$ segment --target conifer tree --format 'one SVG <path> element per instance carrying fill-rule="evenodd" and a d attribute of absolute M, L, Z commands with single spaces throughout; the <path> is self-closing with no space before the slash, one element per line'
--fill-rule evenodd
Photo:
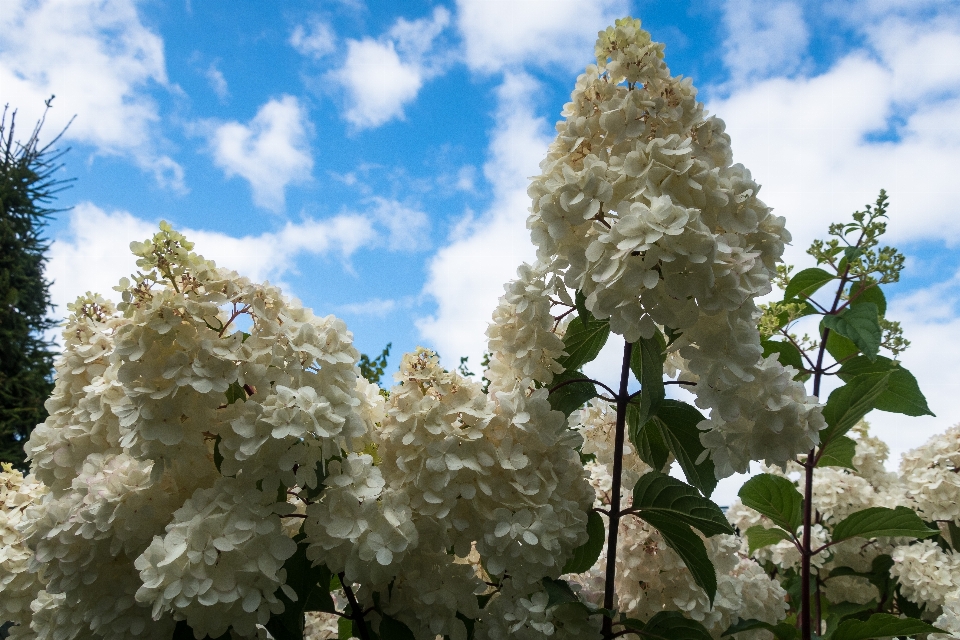
<path fill-rule="evenodd" d="M 0 122 L 0 460 L 25 468 L 23 445 L 35 426 L 46 418 L 44 402 L 53 388 L 52 377 L 53 348 L 45 334 L 54 324 L 47 313 L 50 308 L 49 282 L 44 273 L 48 244 L 41 234 L 47 217 L 56 210 L 48 207 L 55 194 L 64 188 L 65 181 L 56 177 L 64 151 L 55 148 L 59 135 L 49 143 L 41 146 L 39 136 L 44 120 L 39 121 L 25 142 L 18 141 L 15 130 L 16 110 L 9 115 L 5 106 Z"/>

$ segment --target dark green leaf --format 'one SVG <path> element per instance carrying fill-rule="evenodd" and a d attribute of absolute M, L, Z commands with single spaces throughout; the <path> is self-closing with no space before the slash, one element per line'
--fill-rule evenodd
<path fill-rule="evenodd" d="M 695 488 L 665 474 L 653 471 L 641 476 L 634 487 L 632 508 L 639 511 L 642 519 L 646 520 L 646 514 L 656 512 L 695 527 L 708 537 L 719 534 L 733 534 L 734 530 L 719 507 L 708 499 L 703 497 Z"/>
<path fill-rule="evenodd" d="M 556 361 L 569 371 L 580 369 L 585 364 L 595 359 L 606 342 L 610 332 L 608 320 L 585 319 L 578 317 L 570 322 L 563 338 L 564 348 L 567 354 Z"/>
<path fill-rule="evenodd" d="M 700 495 L 694 488 L 664 474 L 652 471 L 640 478 L 634 488 L 634 498 L 631 512 L 638 516 L 659 531 L 668 545 L 681 557 L 695 581 L 706 593 L 712 604 L 716 591 L 716 573 L 701 539 L 690 527 L 695 527 L 707 536 L 734 532 L 718 506 Z"/>
<path fill-rule="evenodd" d="M 661 472 L 669 458 L 670 450 L 660 427 L 660 423 L 654 418 L 650 419 L 641 428 L 639 422 L 641 415 L 641 409 L 637 403 L 632 402 L 627 405 L 626 416 L 629 439 L 635 448 L 639 457 L 654 469 Z"/>
<path fill-rule="evenodd" d="M 900 366 L 898 362 L 883 356 L 877 356 L 874 360 L 861 355 L 845 361 L 842 365 L 837 373 L 838 377 L 845 382 L 848 382 L 859 375 L 883 373 L 891 372 L 897 370 Z"/>
<path fill-rule="evenodd" d="M 836 315 L 828 315 L 823 318 L 823 326 L 849 339 L 870 359 L 876 359 L 882 340 L 882 330 L 880 326 L 877 305 L 870 302 L 863 302 L 851 306 Z"/>
<path fill-rule="evenodd" d="M 633 345 L 631 353 L 630 366 L 635 376 L 641 385 L 639 418 L 638 425 L 644 425 L 651 416 L 656 415 L 657 408 L 666 395 L 663 382 L 663 369 L 666 345 L 662 334 L 658 331 L 651 339 L 642 338 Z"/>
<path fill-rule="evenodd" d="M 712 637 L 708 631 L 701 623 L 685 617 L 682 613 L 675 611 L 661 611 L 655 614 L 646 624 L 634 619 L 625 619 L 621 624 L 630 629 L 638 631 L 641 638 L 649 638 L 655 640 L 712 640 Z"/>
<path fill-rule="evenodd" d="M 879 355 L 873 363 L 867 357 L 859 356 L 843 363 L 837 375 L 843 380 L 847 381 L 858 375 L 887 372 L 891 373 L 887 388 L 877 399 L 875 408 L 879 410 L 913 416 L 934 415 L 930 410 L 914 376 L 897 362 Z"/>
<path fill-rule="evenodd" d="M 877 537 L 907 537 L 924 538 L 939 534 L 939 530 L 929 528 L 914 511 L 906 507 L 897 507 L 893 509 L 882 507 L 873 507 L 853 513 L 835 526 L 833 534 L 833 541 L 837 542 L 854 537 L 872 538 Z"/>
<path fill-rule="evenodd" d="M 562 580 L 555 580 L 548 577 L 542 579 L 542 584 L 548 596 L 547 609 L 562 604 L 574 602 L 579 602 L 579 600 L 566 581 Z"/>
<path fill-rule="evenodd" d="M 298 599 L 295 603 L 289 599 L 282 589 L 278 589 L 275 595 L 284 605 L 284 613 L 272 615 L 266 627 L 276 639 L 302 638 L 304 629 L 304 611 L 336 612 L 335 606 L 329 591 L 331 572 L 323 565 L 313 567 L 306 556 L 307 545 L 300 536 L 297 540 L 297 549 L 293 556 L 286 560 L 283 567 L 286 571 L 286 583 L 297 593 Z"/>
<path fill-rule="evenodd" d="M 567 561 L 562 570 L 562 574 L 573 573 L 582 573 L 589 570 L 596 562 L 602 551 L 605 541 L 605 528 L 603 519 L 600 514 L 592 510 L 588 514 L 587 531 L 589 538 L 584 544 L 574 550 L 573 555 Z"/>
<path fill-rule="evenodd" d="M 943 632 L 944 631 L 923 621 L 909 618 L 900 618 L 894 615 L 885 613 L 877 613 L 865 621 L 850 619 L 841 623 L 834 634 L 832 640 L 866 640 L 888 638 L 900 636 L 908 636 L 927 633 Z"/>
<path fill-rule="evenodd" d="M 586 381 L 586 376 L 578 371 L 566 371 L 554 378 L 550 385 L 551 390 L 549 397 L 550 404 L 553 409 L 562 412 L 567 416 L 582 406 L 588 401 L 598 395 L 593 383 Z M 580 382 L 568 382 L 576 379 L 584 379 Z"/>
<path fill-rule="evenodd" d="M 221 472 L 221 468 L 224 458 L 219 448 L 222 440 L 221 436 L 217 435 L 215 440 L 213 456 L 214 460 L 215 466 L 218 472 Z"/>
<path fill-rule="evenodd" d="M 353 623 L 350 618 L 340 617 L 338 620 L 338 640 L 350 640 L 350 638 L 354 637 L 353 632 Z"/>
<path fill-rule="evenodd" d="M 877 285 L 871 282 L 856 282 L 851 285 L 850 296 L 853 305 L 859 304 L 863 302 L 870 302 L 877 306 L 879 317 L 884 317 L 887 309 L 887 304 L 885 296 L 881 288 Z"/>
<path fill-rule="evenodd" d="M 817 467 L 824 467 L 833 466 L 854 469 L 853 461 L 856 451 L 856 442 L 852 439 L 846 436 L 837 436 L 830 440 L 820 457 L 817 463 Z"/>
<path fill-rule="evenodd" d="M 755 619 L 741 620 L 729 627 L 720 637 L 724 637 L 743 632 L 761 629 L 767 630 L 771 632 L 777 640 L 795 640 L 799 635 L 799 631 L 796 627 L 784 622 L 775 625 Z"/>
<path fill-rule="evenodd" d="M 744 533 L 748 539 L 749 551 L 750 554 L 757 550 L 780 542 L 786 540 L 788 541 L 792 539 L 792 535 L 780 528 L 767 528 L 761 525 L 756 525 L 748 529 Z"/>
<path fill-rule="evenodd" d="M 714 463 L 709 456 L 704 455 L 706 450 L 700 439 L 701 432 L 697 425 L 706 418 L 693 406 L 684 402 L 665 398 L 660 403 L 655 417 L 648 421 L 644 428 L 654 423 L 666 444 L 673 453 L 685 475 L 687 482 L 701 491 L 708 498 L 717 486 Z M 662 469 L 662 465 L 654 468 Z"/>
<path fill-rule="evenodd" d="M 875 408 L 882 411 L 904 414 L 910 416 L 935 415 L 928 407 L 925 397 L 921 391 L 915 377 L 907 370 L 901 367 L 891 373 L 886 390 L 879 397 L 876 402 Z"/>
<path fill-rule="evenodd" d="M 802 523 L 802 508 L 803 498 L 793 483 L 787 478 L 770 474 L 760 474 L 748 480 L 740 490 L 738 494 L 743 504 L 770 518 L 773 523 L 793 534 Z"/>
<path fill-rule="evenodd" d="M 827 424 L 827 428 L 821 432 L 821 442 L 827 443 L 836 436 L 843 435 L 848 431 L 871 410 L 875 408 L 877 400 L 887 389 L 891 372 L 865 374 L 857 376 L 844 385 L 836 389 L 831 393 L 823 410 L 823 416 Z"/>
<path fill-rule="evenodd" d="M 586 296 L 578 289 L 575 294 L 575 307 L 578 317 L 586 323 L 592 321 L 596 321 L 594 317 L 586 307 Z"/>
<path fill-rule="evenodd" d="M 960 528 L 952 520 L 948 522 L 948 528 L 949 542 L 954 551 L 960 551 Z"/>
<path fill-rule="evenodd" d="M 195 640 L 195 636 L 193 631 L 186 621 L 181 620 L 177 622 L 172 636 L 172 640 Z M 229 630 L 215 639 L 211 639 L 210 636 L 204 636 L 204 640 L 231 640 L 231 634 Z"/>
<path fill-rule="evenodd" d="M 717 589 L 717 582 L 716 571 L 707 553 L 702 540 L 693 530 L 690 526 L 671 515 L 656 511 L 640 512 L 640 517 L 660 532 L 664 540 L 681 558 L 697 585 L 705 591 L 712 605 Z"/>
<path fill-rule="evenodd" d="M 415 636 L 408 626 L 396 619 L 383 614 L 380 624 L 379 637 L 383 640 L 416 640 Z"/>
<path fill-rule="evenodd" d="M 799 272 L 791 278 L 784 292 L 784 300 L 795 298 L 809 297 L 828 282 L 836 278 L 836 276 L 820 268 L 808 268 Z"/>
<path fill-rule="evenodd" d="M 795 376 L 797 380 L 804 380 L 810 376 L 803 373 L 804 363 L 800 352 L 796 346 L 791 342 L 787 341 L 776 341 L 768 339 L 760 342 L 763 349 L 763 357 L 765 358 L 772 354 L 776 353 L 778 361 L 785 366 L 792 366 L 797 370 L 799 375 Z"/>
<path fill-rule="evenodd" d="M 828 334 L 826 348 L 827 352 L 837 361 L 843 361 L 858 354 L 859 350 L 855 344 L 850 340 L 831 330 Z M 820 335 L 823 335 L 823 326 L 821 326 Z"/>
<path fill-rule="evenodd" d="M 225 393 L 227 405 L 235 403 L 237 401 L 246 401 L 247 395 L 242 385 L 240 385 L 238 381 L 234 381 L 228 388 Z"/>

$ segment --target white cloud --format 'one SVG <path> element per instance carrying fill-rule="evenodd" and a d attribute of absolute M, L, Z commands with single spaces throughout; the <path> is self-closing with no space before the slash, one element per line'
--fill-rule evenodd
<path fill-rule="evenodd" d="M 284 208 L 284 190 L 288 184 L 306 182 L 311 176 L 313 161 L 307 141 L 311 126 L 306 113 L 294 96 L 285 95 L 278 100 L 274 98 L 261 107 L 254 118 L 246 125 L 235 121 L 218 125 L 211 134 L 211 148 L 216 165 L 224 170 L 228 177 L 238 175 L 250 182 L 254 201 L 258 206 L 278 212 Z"/>
<path fill-rule="evenodd" d="M 493 190 L 493 200 L 489 208 L 475 219 L 466 221 L 456 231 L 448 244 L 439 250 L 430 262 L 424 292 L 436 300 L 437 310 L 434 316 L 419 319 L 416 324 L 422 336 L 446 357 L 470 356 L 470 362 L 479 362 L 486 344 L 484 333 L 498 299 L 503 293 L 503 284 L 516 277 L 516 269 L 523 261 L 530 262 L 536 258 L 525 224 L 530 201 L 527 195 L 528 177 L 539 173 L 538 166 L 553 138 L 552 128 L 545 119 L 535 116 L 530 100 L 538 91 L 538 84 L 530 76 L 508 74 L 498 91 L 498 112 L 484 173 Z M 458 361 L 454 359 L 446 364 L 453 366 Z"/>
<path fill-rule="evenodd" d="M 42 113 L 44 100 L 56 93 L 54 107 L 48 115 L 45 133 L 49 136 L 59 133 L 75 113 L 77 117 L 66 133 L 65 139 L 90 144 L 103 153 L 130 157 L 143 169 L 153 174 L 158 182 L 177 190 L 184 190 L 182 168 L 171 158 L 158 152 L 161 137 L 158 131 L 160 117 L 157 104 L 147 93 L 152 87 L 168 87 L 162 39 L 142 24 L 133 0 L 7 0 L 0 5 L 0 85 L 3 89 L 3 100 L 18 110 L 21 123 L 30 127 Z"/>
<path fill-rule="evenodd" d="M 518 69 L 526 63 L 537 66 L 558 65 L 569 70 L 577 70 L 583 65 L 584 53 L 592 51 L 598 32 L 629 12 L 629 2 L 621 0 L 457 0 L 457 25 L 465 42 L 467 63 L 471 69 L 489 73 L 508 68 Z"/>
<path fill-rule="evenodd" d="M 330 24 L 314 16 L 308 20 L 305 25 L 297 25 L 292 32 L 289 41 L 296 51 L 302 55 L 316 59 L 320 59 L 336 51 L 336 36 Z"/>
<path fill-rule="evenodd" d="M 216 62 L 211 62 L 204 74 L 213 90 L 221 101 L 225 100 L 229 95 L 229 91 L 227 82 L 223 74 L 218 68 Z"/>
<path fill-rule="evenodd" d="M 400 301 L 389 299 L 374 298 L 363 302 L 341 305 L 339 308 L 342 313 L 356 315 L 374 317 L 384 317 L 393 312 L 399 308 L 408 308 L 412 301 L 408 298 Z"/>
<path fill-rule="evenodd" d="M 787 259 L 801 264 L 805 259 L 803 252 L 813 238 L 825 235 L 827 225 L 872 202 L 881 187 L 891 196 L 890 242 L 931 239 L 954 244 L 960 237 L 960 217 L 956 217 L 955 174 L 960 162 L 960 64 L 960 25 L 941 21 L 914 24 L 893 20 L 869 27 L 868 37 L 877 44 L 877 52 L 858 50 L 850 52 L 822 74 L 810 77 L 768 79 L 736 89 L 728 98 L 710 102 L 708 107 L 726 121 L 732 139 L 735 161 L 744 163 L 763 187 L 761 197 L 781 215 L 785 215 L 795 243 L 788 251 Z"/>
<path fill-rule="evenodd" d="M 393 119 L 403 119 L 403 107 L 415 99 L 424 82 L 439 73 L 445 57 L 431 53 L 434 41 L 449 24 L 451 14 L 445 9 L 437 6 L 431 17 L 410 21 L 400 18 L 385 35 L 378 39 L 347 40 L 347 55 L 343 66 L 327 75 L 328 79 L 344 91 L 344 118 L 358 129 L 377 127 Z"/>
<path fill-rule="evenodd" d="M 388 249 L 392 251 L 407 250 L 405 251 L 423 250 L 429 246 L 424 239 L 429 237 L 429 218 L 426 213 L 406 206 L 396 201 L 374 196 L 371 200 L 373 206 L 371 213 L 378 222 L 387 228 L 388 233 L 386 241 Z"/>
<path fill-rule="evenodd" d="M 131 241 L 141 241 L 153 236 L 158 231 L 156 223 L 138 218 L 126 211 L 107 212 L 91 203 L 81 203 L 71 210 L 69 227 L 53 241 L 50 248 L 46 276 L 52 280 L 51 299 L 57 306 L 54 316 L 65 317 L 67 304 L 86 291 L 94 291 L 114 300 L 118 297 L 112 289 L 121 278 L 136 272 L 135 258 L 128 248 Z M 234 237 L 217 231 L 180 229 L 193 243 L 198 253 L 224 267 L 233 269 L 255 281 L 269 280 L 280 283 L 287 274 L 296 273 L 298 259 L 307 254 L 336 256 L 347 259 L 359 249 L 377 243 L 378 235 L 370 218 L 359 214 L 344 214 L 327 219 L 288 223 L 278 231 L 252 236 Z"/>
<path fill-rule="evenodd" d="M 809 40 L 809 33 L 803 18 L 802 8 L 798 3 L 789 1 L 772 2 L 753 0 L 728 0 L 724 8 L 724 25 L 728 32 L 737 36 L 728 38 L 724 44 L 723 58 L 735 84 L 755 76 L 764 77 L 772 72 L 789 76 L 800 69 Z"/>

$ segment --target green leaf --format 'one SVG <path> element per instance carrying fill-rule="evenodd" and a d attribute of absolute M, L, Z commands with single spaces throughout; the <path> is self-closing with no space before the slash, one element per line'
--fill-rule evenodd
<path fill-rule="evenodd" d="M 559 357 L 557 361 L 568 371 L 580 369 L 583 365 L 595 359 L 606 342 L 610 332 L 609 321 L 592 319 L 592 315 L 588 320 L 581 317 L 573 319 L 568 326 L 563 339 L 566 356 Z"/>
<path fill-rule="evenodd" d="M 193 630 L 185 621 L 182 620 L 177 622 L 172 636 L 172 640 L 195 640 L 195 636 Z M 231 640 L 231 632 L 228 630 L 227 632 L 213 640 Z M 204 640 L 211 640 L 209 636 L 204 636 Z M 280 640 L 286 640 L 284 639 L 277 639 Z"/>
<path fill-rule="evenodd" d="M 234 381 L 227 389 L 225 393 L 227 405 L 235 403 L 237 401 L 246 401 L 247 397 L 246 393 L 242 385 L 240 385 L 238 381 Z"/>
<path fill-rule="evenodd" d="M 858 354 L 860 349 L 850 340 L 833 331 L 829 331 L 827 339 L 826 350 L 836 361 L 843 361 Z M 823 335 L 823 327 L 821 323 L 820 334 Z"/>
<path fill-rule="evenodd" d="M 296 553 L 285 561 L 283 567 L 286 571 L 286 583 L 297 593 L 298 599 L 295 603 L 289 599 L 282 589 L 278 589 L 275 595 L 284 605 L 284 613 L 272 615 L 266 627 L 277 640 L 293 638 L 302 639 L 304 628 L 304 611 L 318 611 L 333 613 L 337 610 L 329 591 L 331 572 L 323 565 L 313 567 L 306 556 L 307 543 L 299 536 Z"/>
<path fill-rule="evenodd" d="M 887 388 L 876 400 L 875 409 L 912 416 L 934 415 L 930 410 L 914 376 L 898 362 L 879 355 L 873 362 L 862 355 L 845 361 L 838 372 L 838 377 L 847 382 L 857 376 L 872 373 L 890 373 Z"/>
<path fill-rule="evenodd" d="M 382 615 L 379 633 L 381 640 L 416 640 L 415 636 L 408 626 L 396 619 L 386 615 Z"/>
<path fill-rule="evenodd" d="M 798 528 L 802 523 L 802 510 L 803 498 L 793 483 L 785 477 L 769 474 L 760 474 L 748 480 L 740 490 L 738 494 L 743 504 L 770 518 L 773 523 L 791 533 L 795 533 Z"/>
<path fill-rule="evenodd" d="M 950 545 L 954 551 L 960 551 L 960 529 L 955 522 L 951 520 L 952 521 L 948 521 L 948 532 Z"/>
<path fill-rule="evenodd" d="M 710 457 L 705 455 L 706 450 L 700 439 L 701 432 L 697 425 L 706 418 L 693 406 L 687 403 L 670 399 L 665 399 L 660 402 L 656 415 L 644 427 L 644 431 L 653 423 L 657 428 L 663 440 L 673 453 L 685 475 L 687 482 L 697 488 L 704 495 L 709 497 L 717 486 L 714 463 Z"/>
<path fill-rule="evenodd" d="M 350 618 L 340 617 L 338 620 L 338 640 L 350 640 L 350 638 L 354 637 L 353 632 L 353 623 Z"/>
<path fill-rule="evenodd" d="M 586 297 L 581 290 L 577 290 L 575 293 L 575 307 L 578 317 L 582 319 L 585 323 L 596 319 L 586 307 Z"/>
<path fill-rule="evenodd" d="M 656 512 L 670 517 L 694 527 L 708 537 L 719 534 L 733 534 L 734 530 L 727 520 L 719 506 L 703 496 L 693 487 L 663 473 L 652 471 L 642 475 L 634 487 L 632 508 L 639 511 L 639 516 L 646 520 L 647 514 Z"/>
<path fill-rule="evenodd" d="M 661 472 L 669 459 L 670 450 L 663 433 L 660 428 L 660 424 L 653 418 L 649 420 L 641 427 L 639 423 L 641 412 L 639 404 L 632 402 L 627 405 L 626 416 L 629 439 L 635 448 L 639 457 L 654 469 Z"/>
<path fill-rule="evenodd" d="M 748 619 L 744 620 L 740 620 L 724 631 L 721 637 L 725 637 L 739 633 L 761 629 L 767 630 L 771 632 L 777 640 L 795 640 L 799 635 L 799 630 L 795 627 L 786 622 L 782 622 L 776 625 L 755 619 Z"/>
<path fill-rule="evenodd" d="M 847 468 L 856 470 L 853 461 L 856 451 L 856 442 L 852 439 L 846 436 L 839 436 L 830 440 L 821 454 L 816 466 L 819 467 L 827 467 L 831 466 Z"/>
<path fill-rule="evenodd" d="M 908 618 L 900 618 L 896 615 L 884 613 L 873 614 L 867 621 L 850 619 L 841 623 L 834 634 L 832 640 L 870 640 L 939 632 L 943 634 L 943 630 L 920 620 Z"/>
<path fill-rule="evenodd" d="M 548 596 L 547 609 L 563 604 L 570 603 L 579 602 L 579 600 L 567 582 L 563 580 L 555 580 L 548 577 L 544 577 L 541 582 Z"/>
<path fill-rule="evenodd" d="M 877 537 L 907 537 L 924 538 L 940 534 L 938 529 L 930 529 L 913 510 L 906 507 L 897 507 L 893 509 L 882 507 L 873 507 L 853 513 L 835 526 L 833 534 L 833 541 L 837 542 L 854 537 L 872 538 Z"/>
<path fill-rule="evenodd" d="M 788 341 L 776 341 L 768 339 L 760 341 L 763 349 L 763 357 L 766 358 L 770 355 L 776 353 L 778 361 L 785 366 L 792 366 L 798 371 L 798 375 L 794 377 L 801 381 L 809 378 L 809 374 L 803 374 L 804 364 L 801 353 L 793 343 Z"/>
<path fill-rule="evenodd" d="M 863 302 L 849 307 L 838 314 L 825 316 L 822 322 L 823 326 L 849 339 L 870 359 L 876 359 L 882 340 L 882 330 L 879 323 L 878 309 L 876 304 L 869 302 Z"/>
<path fill-rule="evenodd" d="M 780 528 L 767 528 L 762 525 L 755 525 L 744 532 L 748 540 L 749 552 L 751 554 L 758 549 L 785 541 L 793 540 L 791 534 Z"/>
<path fill-rule="evenodd" d="M 717 580 L 716 571 L 707 553 L 703 541 L 692 529 L 689 525 L 670 515 L 659 512 L 641 512 L 640 517 L 659 532 L 668 546 L 676 552 L 684 563 L 697 585 L 701 587 L 707 595 L 712 606 L 717 588 Z"/>
<path fill-rule="evenodd" d="M 699 494 L 693 487 L 662 473 L 651 471 L 640 478 L 634 488 L 632 512 L 659 531 L 668 545 L 681 557 L 695 581 L 706 593 L 712 604 L 717 588 L 716 573 L 701 539 L 690 527 L 695 527 L 707 536 L 734 532 L 719 507 Z"/>
<path fill-rule="evenodd" d="M 631 352 L 630 367 L 641 386 L 640 397 L 640 413 L 638 423 L 643 426 L 650 417 L 656 414 L 657 408 L 665 396 L 665 390 L 663 382 L 663 369 L 666 345 L 662 334 L 658 331 L 653 337 L 648 339 L 642 338 L 634 344 Z"/>
<path fill-rule="evenodd" d="M 568 559 L 561 572 L 562 574 L 573 573 L 582 573 L 587 571 L 595 564 L 601 553 L 605 542 L 605 528 L 603 519 L 598 512 L 591 510 L 588 514 L 587 531 L 589 538 L 584 544 L 574 550 L 573 555 Z"/>
<path fill-rule="evenodd" d="M 861 355 L 844 361 L 837 373 L 838 377 L 845 382 L 847 382 L 860 375 L 892 372 L 898 369 L 900 365 L 897 361 L 881 356 L 871 359 Z"/>
<path fill-rule="evenodd" d="M 214 460 L 215 466 L 218 472 L 221 472 L 221 468 L 224 458 L 219 449 L 222 439 L 220 435 L 217 435 L 215 440 L 213 456 Z"/>
<path fill-rule="evenodd" d="M 591 399 L 598 396 L 594 383 L 586 381 L 586 377 L 581 371 L 564 371 L 561 375 L 555 376 L 550 385 L 551 390 L 549 400 L 552 409 L 563 412 L 565 416 L 569 416 L 572 412 L 578 409 Z M 583 379 L 585 381 L 562 384 L 575 379 Z"/>
<path fill-rule="evenodd" d="M 828 444 L 834 437 L 845 434 L 870 411 L 875 408 L 877 400 L 888 387 L 891 372 L 858 375 L 846 384 L 836 389 L 831 393 L 823 410 L 823 416 L 828 427 L 821 432 L 821 442 Z"/>
<path fill-rule="evenodd" d="M 879 317 L 884 317 L 887 309 L 887 302 L 881 287 L 871 282 L 856 282 L 851 285 L 850 290 L 850 296 L 852 306 L 864 302 L 869 302 L 877 305 Z"/>
<path fill-rule="evenodd" d="M 791 278 L 784 292 L 784 300 L 795 298 L 809 297 L 828 282 L 836 278 L 836 276 L 820 268 L 808 268 L 799 272 Z"/>
<path fill-rule="evenodd" d="M 677 611 L 659 611 L 645 623 L 635 619 L 627 618 L 619 622 L 625 627 L 632 630 L 638 631 L 641 638 L 649 638 L 655 640 L 712 640 L 710 633 L 701 623 L 687 618 Z"/>

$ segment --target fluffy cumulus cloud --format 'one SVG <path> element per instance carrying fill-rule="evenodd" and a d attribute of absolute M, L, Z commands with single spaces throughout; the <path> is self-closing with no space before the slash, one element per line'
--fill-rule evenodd
<path fill-rule="evenodd" d="M 770 2 L 755 0 L 728 1 L 724 8 L 724 25 L 728 32 L 738 36 L 728 38 L 724 45 L 723 59 L 734 81 L 739 83 L 756 76 L 763 77 L 775 72 L 779 75 L 789 75 L 798 70 L 803 62 L 809 40 L 809 33 L 800 3 L 790 1 Z"/>
<path fill-rule="evenodd" d="M 592 52 L 598 31 L 605 28 L 616 19 L 629 13 L 630 5 L 624 0 L 489 0 L 457 0 L 457 25 L 465 44 L 466 62 L 471 69 L 483 72 L 494 72 L 527 64 L 543 67 L 557 65 L 567 70 L 576 70 L 583 65 L 585 52 Z"/>
<path fill-rule="evenodd" d="M 0 7 L 0 86 L 3 92 L 3 101 L 18 109 L 21 123 L 31 125 L 41 116 L 46 98 L 57 94 L 44 131 L 51 135 L 60 131 L 75 113 L 77 117 L 66 133 L 66 139 L 88 144 L 101 153 L 130 157 L 143 169 L 152 173 L 160 183 L 183 191 L 183 170 L 174 160 L 158 151 L 161 143 L 158 127 L 160 117 L 156 103 L 150 96 L 150 90 L 168 87 L 162 39 L 142 24 L 133 0 L 5 0 Z"/>
<path fill-rule="evenodd" d="M 303 24 L 296 25 L 291 34 L 289 41 L 290 45 L 300 54 L 315 59 L 320 59 L 336 51 L 336 35 L 331 25 L 317 16 L 312 16 Z"/>
<path fill-rule="evenodd" d="M 369 202 L 366 210 L 359 212 L 346 211 L 329 218 L 288 221 L 277 230 L 238 237 L 212 230 L 179 228 L 196 246 L 197 252 L 256 281 L 269 280 L 279 284 L 293 294 L 283 280 L 288 274 L 296 273 L 299 261 L 306 255 L 330 256 L 345 260 L 364 249 L 384 247 L 391 251 L 419 250 L 415 240 L 427 234 L 427 217 L 423 212 L 393 200 L 378 198 Z M 135 258 L 128 249 L 131 241 L 142 241 L 157 232 L 157 222 L 142 219 L 126 211 L 106 211 L 86 201 L 70 211 L 68 227 L 56 237 L 50 248 L 46 276 L 52 280 L 51 296 L 56 308 L 54 317 L 66 315 L 66 304 L 88 290 L 110 297 L 119 279 L 136 271 Z"/>
<path fill-rule="evenodd" d="M 737 87 L 727 98 L 712 101 L 708 107 L 726 121 L 733 140 L 735 160 L 751 168 L 763 189 L 763 199 L 787 219 L 795 241 L 786 258 L 800 262 L 811 239 L 823 234 L 828 224 L 874 200 L 880 188 L 886 188 L 891 198 L 890 241 L 960 239 L 960 220 L 955 213 L 954 177 L 960 161 L 960 63 L 960 20 L 941 18 L 914 20 L 893 14 L 862 25 L 865 47 L 848 51 L 823 73 L 793 77 L 770 77 Z"/>
<path fill-rule="evenodd" d="M 404 107 L 415 99 L 424 83 L 442 70 L 446 62 L 445 57 L 433 51 L 435 41 L 450 23 L 450 12 L 438 6 L 429 17 L 411 21 L 400 18 L 381 38 L 347 39 L 344 66 L 329 73 L 327 78 L 344 93 L 344 118 L 357 129 L 375 128 L 395 119 L 403 119 Z"/>
<path fill-rule="evenodd" d="M 484 333 L 498 299 L 503 293 L 503 283 L 516 278 L 516 269 L 522 262 L 535 260 L 535 252 L 525 225 L 530 203 L 526 192 L 529 182 L 528 177 L 539 173 L 539 166 L 553 137 L 550 124 L 535 114 L 530 98 L 538 92 L 538 83 L 525 74 L 507 74 L 498 92 L 498 109 L 484 174 L 492 189 L 493 200 L 488 209 L 460 226 L 448 243 L 440 249 L 430 261 L 424 293 L 433 298 L 437 306 L 435 314 L 418 320 L 417 326 L 425 340 L 443 354 L 469 355 L 471 362 L 479 362 L 486 344 Z"/>
<path fill-rule="evenodd" d="M 278 99 L 272 99 L 260 108 L 254 118 L 247 124 L 234 121 L 216 125 L 210 133 L 210 144 L 215 163 L 228 177 L 239 176 L 247 180 L 252 188 L 254 201 L 258 206 L 278 212 L 284 208 L 284 190 L 288 184 L 306 182 L 311 176 L 313 164 L 308 142 L 311 126 L 305 110 L 294 96 L 285 95 Z"/>

